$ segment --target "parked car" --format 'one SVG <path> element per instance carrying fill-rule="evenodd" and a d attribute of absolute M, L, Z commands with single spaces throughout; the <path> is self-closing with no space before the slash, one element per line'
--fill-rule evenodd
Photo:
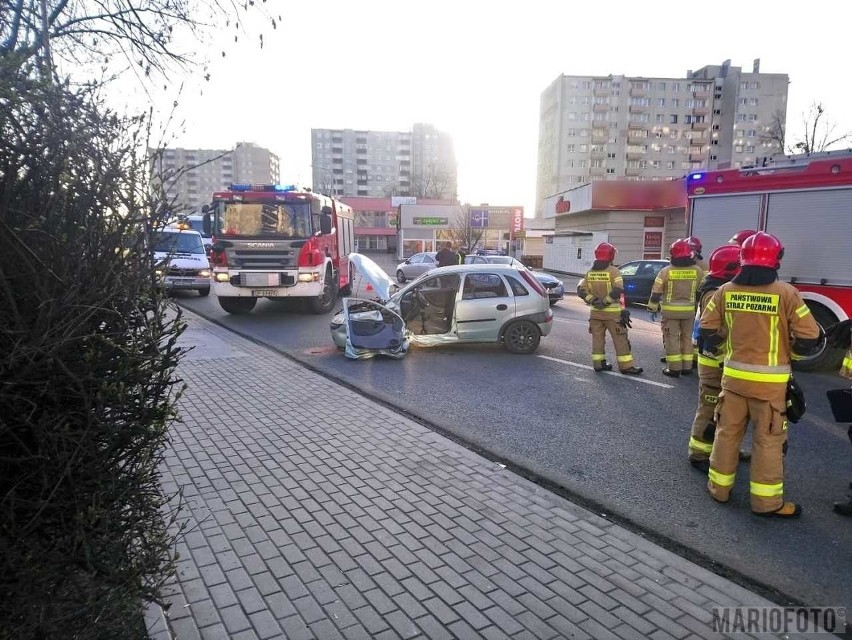
<path fill-rule="evenodd" d="M 181 290 L 196 290 L 202 296 L 209 296 L 211 284 L 211 272 L 201 235 L 196 231 L 167 227 L 155 232 L 153 239 L 153 251 L 157 275 L 166 291 Z"/>
<path fill-rule="evenodd" d="M 637 260 L 622 264 L 619 267 L 624 283 L 625 298 L 627 303 L 638 303 L 643 304 L 647 303 L 650 296 L 654 280 L 661 269 L 670 263 L 666 260 Z"/>
<path fill-rule="evenodd" d="M 547 291 L 551 306 L 562 299 L 564 295 L 564 286 L 563 282 L 547 273 L 538 271 L 530 271 Z M 486 255 L 480 255 L 470 255 L 465 257 L 465 264 L 501 264 L 508 265 L 518 268 L 525 268 L 525 265 L 516 259 L 509 256 L 492 254 Z"/>
<path fill-rule="evenodd" d="M 370 300 L 344 298 L 344 309 L 333 318 L 330 329 L 334 343 L 351 358 L 368 358 L 378 354 L 401 357 L 409 344 L 428 346 L 465 342 L 500 342 L 512 353 L 528 354 L 536 350 L 542 337 L 551 331 L 553 315 L 546 292 L 531 272 L 521 265 L 467 264 L 437 268 L 392 294 L 395 285 L 379 266 L 362 254 L 350 254 L 350 260 L 355 268 L 355 290 L 374 292 Z M 369 286 L 357 283 L 366 280 Z"/>
<path fill-rule="evenodd" d="M 396 275 L 398 282 L 402 284 L 419 277 L 432 269 L 437 267 L 436 252 L 421 252 L 413 255 L 397 266 Z"/>

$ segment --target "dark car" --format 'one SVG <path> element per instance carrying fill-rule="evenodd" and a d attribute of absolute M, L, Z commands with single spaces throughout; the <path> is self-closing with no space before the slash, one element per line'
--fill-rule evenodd
<path fill-rule="evenodd" d="M 670 263 L 666 260 L 637 260 L 625 263 L 619 266 L 624 282 L 625 298 L 627 303 L 638 303 L 643 304 L 647 303 L 650 296 L 654 280 L 661 269 Z"/>

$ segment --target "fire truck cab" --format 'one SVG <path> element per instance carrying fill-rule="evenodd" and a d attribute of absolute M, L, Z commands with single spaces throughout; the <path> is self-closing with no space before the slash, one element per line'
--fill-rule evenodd
<path fill-rule="evenodd" d="M 763 230 L 779 238 L 786 249 L 779 272 L 779 278 L 794 285 L 800 291 L 818 323 L 824 328 L 852 316 L 852 176 L 852 158 L 848 153 L 838 156 L 830 152 L 809 157 L 789 158 L 782 164 L 748 168 L 691 173 L 687 178 L 689 234 L 699 237 L 708 251 L 728 243 L 735 232 L 744 229 Z M 794 363 L 795 369 L 808 370 L 838 366 L 844 353 L 823 346 L 818 353 Z"/>
<path fill-rule="evenodd" d="M 204 207 L 204 230 L 212 235 L 211 256 L 213 291 L 223 309 L 229 313 L 248 313 L 255 307 L 258 298 L 302 298 L 308 301 L 313 311 L 319 314 L 331 311 L 339 292 L 346 292 L 352 280 L 348 257 L 354 246 L 354 216 L 350 207 L 330 197 L 292 186 L 234 184 L 227 190 L 214 193 L 211 205 Z"/>

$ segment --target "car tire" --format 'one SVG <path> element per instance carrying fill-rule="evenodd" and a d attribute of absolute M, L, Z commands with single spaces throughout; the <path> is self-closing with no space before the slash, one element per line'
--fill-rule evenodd
<path fill-rule="evenodd" d="M 319 315 L 324 314 L 332 310 L 338 296 L 338 282 L 335 278 L 333 272 L 327 271 L 323 283 L 323 290 L 321 295 L 311 299 L 310 308 L 313 313 Z"/>
<path fill-rule="evenodd" d="M 339 294 L 344 297 L 352 295 L 352 289 L 353 273 L 350 265 L 348 272 L 349 276 L 347 285 L 339 290 Z"/>
<path fill-rule="evenodd" d="M 819 346 L 818 350 L 813 356 L 793 361 L 792 366 L 794 370 L 801 371 L 829 370 L 836 372 L 840 365 L 844 356 L 845 350 L 829 347 L 824 339 Z M 824 329 L 839 321 L 834 314 L 821 304 L 812 302 L 806 301 L 816 321 Z"/>
<path fill-rule="evenodd" d="M 538 327 L 534 322 L 527 320 L 517 320 L 510 323 L 506 328 L 503 335 L 504 348 L 511 353 L 520 354 L 530 354 L 536 351 L 539 345 L 541 337 L 541 333 Z"/>
<path fill-rule="evenodd" d="M 206 287 L 198 290 L 199 296 L 204 297 L 209 296 L 210 292 L 210 287 Z"/>
<path fill-rule="evenodd" d="M 396 274 L 397 279 L 399 284 L 405 284 L 407 280 L 405 275 L 402 270 L 398 270 Z"/>
<path fill-rule="evenodd" d="M 550 300 L 549 303 L 551 307 L 555 306 L 559 301 L 560 300 Z"/>
<path fill-rule="evenodd" d="M 249 297 L 223 297 L 219 296 L 219 303 L 223 310 L 228 313 L 237 315 L 250 313 L 256 305 L 257 298 Z"/>

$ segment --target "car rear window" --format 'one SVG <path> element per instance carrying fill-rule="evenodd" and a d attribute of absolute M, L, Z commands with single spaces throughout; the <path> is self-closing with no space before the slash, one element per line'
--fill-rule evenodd
<path fill-rule="evenodd" d="M 511 276 L 505 276 L 511 287 L 512 291 L 515 296 L 528 296 L 529 292 L 523 284 L 515 278 Z"/>
<path fill-rule="evenodd" d="M 472 299 L 502 297 L 508 297 L 508 293 L 504 284 L 500 276 L 496 274 L 482 273 L 466 274 L 463 293 L 463 299 Z"/>

